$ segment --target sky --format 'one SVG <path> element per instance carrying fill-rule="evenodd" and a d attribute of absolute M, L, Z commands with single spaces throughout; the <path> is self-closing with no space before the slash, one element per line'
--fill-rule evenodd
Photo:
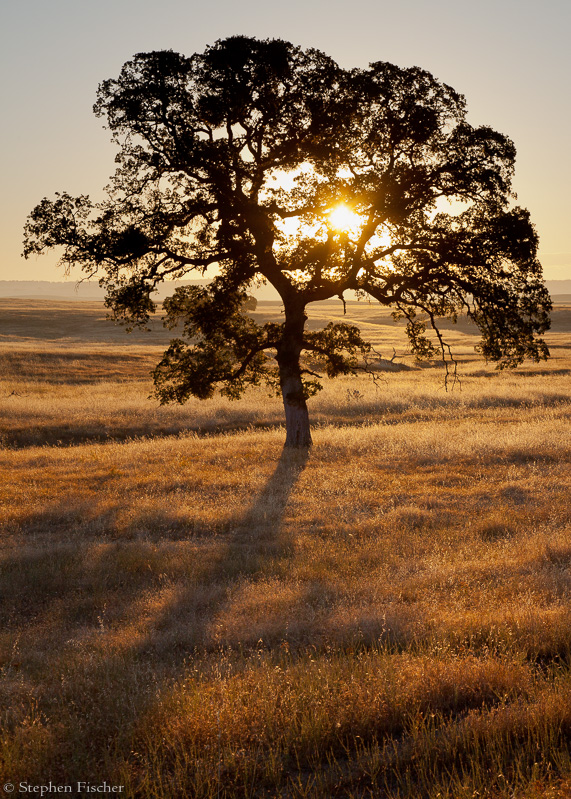
<path fill-rule="evenodd" d="M 365 67 L 372 61 L 388 61 L 403 67 L 418 65 L 466 96 L 469 122 L 488 125 L 512 138 L 518 151 L 514 186 L 520 204 L 529 209 L 540 236 L 540 254 L 546 279 L 571 279 L 571 90 L 571 3 L 567 0 L 390 0 L 241 0 L 96 0 L 0 0 L 0 99 L 2 110 L 0 161 L 0 280 L 64 280 L 55 253 L 25 261 L 21 256 L 24 219 L 42 198 L 64 190 L 73 195 L 88 194 L 97 200 L 114 169 L 115 149 L 102 122 L 91 112 L 99 82 L 117 77 L 123 63 L 139 52 L 168 49 L 190 55 L 227 36 L 240 34 L 262 38 L 282 38 L 301 46 L 319 48 L 345 67 Z"/>

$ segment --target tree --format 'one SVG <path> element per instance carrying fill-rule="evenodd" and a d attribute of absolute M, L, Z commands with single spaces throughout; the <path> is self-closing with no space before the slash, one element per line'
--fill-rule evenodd
<path fill-rule="evenodd" d="M 311 439 L 306 400 L 321 387 L 303 352 L 322 364 L 329 376 L 355 372 L 371 349 L 355 326 L 339 323 L 311 333 L 305 329 L 307 304 L 353 292 L 372 298 L 406 319 L 412 350 L 419 357 L 450 356 L 437 322 L 465 312 L 483 333 L 479 350 L 501 368 L 549 356 L 540 334 L 548 330 L 550 303 L 537 257 L 538 237 L 526 210 L 513 205 L 511 186 L 515 157 L 514 143 L 488 127 L 473 127 L 466 121 L 465 98 L 424 70 L 377 62 L 366 69 L 345 70 L 317 49 L 303 50 L 287 42 L 237 36 L 222 40 L 189 58 L 170 51 L 141 53 L 125 64 L 118 78 L 101 83 L 94 113 L 105 118 L 119 148 L 116 170 L 103 203 L 63 193 L 42 201 L 31 214 L 25 228 L 24 256 L 63 246 L 62 265 L 77 265 L 107 288 L 107 304 L 117 319 L 144 326 L 155 307 L 151 294 L 159 283 L 174 278 L 207 276 L 216 264 L 218 272 L 206 286 L 178 287 L 164 305 L 168 326 L 182 325 L 183 334 L 173 339 L 153 374 L 160 402 L 210 397 L 217 388 L 229 397 L 238 398 L 248 385 L 265 383 L 283 394 L 288 446 L 309 446 Z M 257 325 L 246 311 L 247 291 L 264 282 L 273 285 L 283 301 L 284 322 Z"/>

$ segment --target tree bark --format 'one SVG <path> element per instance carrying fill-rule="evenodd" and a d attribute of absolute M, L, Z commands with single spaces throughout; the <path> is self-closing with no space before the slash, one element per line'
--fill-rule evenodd
<path fill-rule="evenodd" d="M 312 445 L 308 411 L 301 376 L 300 356 L 303 344 L 303 332 L 306 318 L 304 306 L 295 306 L 289 307 L 285 304 L 285 320 L 283 337 L 277 349 L 277 358 L 279 369 L 280 383 L 284 405 L 286 424 L 286 436 L 285 447 L 307 448 Z"/>

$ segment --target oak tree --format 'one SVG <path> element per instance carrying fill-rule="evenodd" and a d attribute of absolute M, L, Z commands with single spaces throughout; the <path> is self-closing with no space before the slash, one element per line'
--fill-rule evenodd
<path fill-rule="evenodd" d="M 238 36 L 219 41 L 189 58 L 169 50 L 138 54 L 125 64 L 118 78 L 101 83 L 94 113 L 105 118 L 119 148 L 116 169 L 102 203 L 64 193 L 42 201 L 29 216 L 25 232 L 25 256 L 60 246 L 63 266 L 80 266 L 89 277 L 98 276 L 107 290 L 107 304 L 117 319 L 143 326 L 157 307 L 152 294 L 160 283 L 215 274 L 206 284 L 178 287 L 164 303 L 167 324 L 180 329 L 154 371 L 155 391 L 162 402 L 211 397 L 215 389 L 232 398 L 239 397 L 247 386 L 265 383 L 283 394 L 288 446 L 310 446 L 311 438 L 306 399 L 319 388 L 319 377 L 305 358 L 321 362 L 329 377 L 355 371 L 371 349 L 354 325 L 332 323 L 317 331 L 306 330 L 307 305 L 351 292 L 374 299 L 405 319 L 412 350 L 419 357 L 448 356 L 438 321 L 466 313 L 481 330 L 480 353 L 503 368 L 549 355 L 541 334 L 548 329 L 550 304 L 537 257 L 538 238 L 527 211 L 515 204 L 511 186 L 516 152 L 512 140 L 488 127 L 474 127 L 467 122 L 464 97 L 423 70 L 376 62 L 366 69 L 343 69 L 318 49 L 303 50 L 287 42 Z M 283 322 L 258 325 L 246 311 L 248 292 L 264 282 L 273 285 L 284 306 Z"/>

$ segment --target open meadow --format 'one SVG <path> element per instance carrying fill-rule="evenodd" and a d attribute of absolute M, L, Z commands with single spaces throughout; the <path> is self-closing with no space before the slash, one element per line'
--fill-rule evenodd
<path fill-rule="evenodd" d="M 571 305 L 554 306 L 550 361 L 499 373 L 474 354 L 475 332 L 465 321 L 447 331 L 459 362 L 459 383 L 445 392 L 443 367 L 418 368 L 407 354 L 402 326 L 376 305 L 349 303 L 344 321 L 357 322 L 384 357 L 407 368 L 329 382 L 309 404 L 315 445 L 309 455 L 284 451 L 283 404 L 259 389 L 237 403 L 220 399 L 159 408 L 148 374 L 169 339 L 159 324 L 129 335 L 106 320 L 102 304 L 0 299 L 0 593 L 0 772 L 4 783 L 75 785 L 76 781 L 123 786 L 121 795 L 149 799 L 328 799 L 565 798 L 571 795 Z M 340 301 L 311 308 L 310 326 L 343 317 Z M 255 318 L 279 319 L 279 305 L 260 303 Z"/>

